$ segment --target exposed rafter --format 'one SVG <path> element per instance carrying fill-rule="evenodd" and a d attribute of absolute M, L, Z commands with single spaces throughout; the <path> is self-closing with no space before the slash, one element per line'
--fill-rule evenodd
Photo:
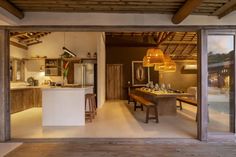
<path fill-rule="evenodd" d="M 196 45 L 197 43 L 197 41 L 165 41 L 161 44 L 180 44 L 184 45 L 182 44 L 187 45 L 185 44 L 189 45 L 188 44 L 192 45 Z"/>
<path fill-rule="evenodd" d="M 184 5 L 180 8 L 174 16 L 173 15 L 172 21 L 174 24 L 178 24 L 180 23 L 196 9 L 196 8 L 200 6 L 200 4 L 204 1 L 202 0 L 187 0 Z"/>
<path fill-rule="evenodd" d="M 6 0 L 0 0 L 0 7 L 6 10 L 10 13 L 14 15 L 15 16 L 20 19 L 24 18 L 24 13 L 8 1 Z"/>
<path fill-rule="evenodd" d="M 39 40 L 39 39 L 49 34 L 51 32 L 10 32 L 10 37 L 11 41 L 12 41 L 16 42 L 11 44 L 20 48 L 27 49 L 29 45 L 30 46 L 36 44 L 42 43 L 43 42 Z"/>
<path fill-rule="evenodd" d="M 236 10 L 236 0 L 232 0 L 228 2 L 220 8 L 213 13 L 212 15 L 219 16 L 217 17 L 221 18 L 229 14 L 233 11 Z"/>
<path fill-rule="evenodd" d="M 28 47 L 19 43 L 18 43 L 14 41 L 10 41 L 10 45 L 12 45 L 25 50 L 28 50 Z"/>
<path fill-rule="evenodd" d="M 158 39 L 160 43 L 161 39 L 166 39 L 159 46 L 160 50 L 161 48 L 165 54 L 170 54 L 172 59 L 196 59 L 197 57 L 197 47 L 196 49 L 197 41 L 197 33 L 195 32 L 174 32 L 174 34 L 173 35 L 168 37 L 169 32 L 107 32 L 106 35 L 106 46 L 109 47 L 143 47 L 141 48 L 148 47 L 156 47 Z M 143 40 L 142 41 L 143 37 L 150 39 L 148 40 Z"/>
<path fill-rule="evenodd" d="M 157 46 L 157 47 L 167 40 L 170 36 L 174 35 L 174 32 L 165 32 L 165 35 L 162 35 L 162 38 L 158 41 Z M 162 33 L 162 32 L 161 31 L 161 33 Z M 164 33 L 163 32 L 163 34 L 164 34 Z"/>

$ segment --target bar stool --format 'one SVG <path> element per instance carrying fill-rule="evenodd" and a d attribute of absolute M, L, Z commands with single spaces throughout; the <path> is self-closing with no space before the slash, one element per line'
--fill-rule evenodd
<path fill-rule="evenodd" d="M 89 93 L 85 95 L 85 118 L 86 118 L 90 120 L 91 123 L 93 118 L 94 120 L 96 113 L 97 115 L 96 106 L 96 94 Z"/>

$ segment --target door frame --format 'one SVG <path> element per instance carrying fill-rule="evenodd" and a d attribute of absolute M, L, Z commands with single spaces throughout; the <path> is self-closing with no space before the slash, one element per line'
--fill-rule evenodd
<path fill-rule="evenodd" d="M 9 42 L 9 32 L 8 30 L 0 29 L 0 141 L 5 141 L 10 140 L 10 95 L 10 65 Z"/>
<path fill-rule="evenodd" d="M 198 137 L 197 135 L 198 140 L 205 141 L 207 140 L 207 118 L 206 95 L 207 90 L 205 84 L 206 86 L 206 79 L 204 75 L 206 71 L 207 64 L 204 52 L 206 52 L 207 48 L 206 41 L 206 29 L 211 30 L 218 29 L 222 30 L 227 29 L 236 29 L 236 26 L 167 26 L 120 26 L 49 26 L 46 25 L 42 26 L 0 26 L 0 48 L 0 54 L 1 58 L 0 79 L 0 87 L 2 87 L 0 91 L 0 118 L 0 128 L 4 128 L 0 130 L 0 141 L 7 141 L 11 139 L 10 134 L 10 100 L 9 96 L 10 92 L 9 64 L 9 31 L 43 31 L 60 32 L 64 31 L 67 32 L 71 31 L 86 32 L 107 32 L 126 31 L 131 31 L 135 32 L 140 31 L 177 31 L 175 32 L 182 31 L 189 32 L 193 31 L 198 32 L 198 46 L 199 50 L 198 57 L 198 101 L 199 105 L 198 110 L 199 118 L 197 126 L 198 126 Z"/>
<path fill-rule="evenodd" d="M 233 139 L 235 138 L 236 128 L 236 94 L 236 64 L 234 64 L 234 72 L 235 76 L 233 82 L 234 80 L 234 97 L 233 102 L 234 106 L 232 106 L 233 108 L 233 117 L 230 117 L 232 122 L 230 128 L 230 132 L 228 133 L 215 132 L 211 132 L 207 131 L 208 133 L 208 137 L 209 139 L 220 138 L 220 139 L 229 138 Z M 222 29 L 210 30 L 211 29 L 207 30 L 205 35 L 206 35 L 206 41 L 208 36 L 209 35 L 233 35 L 234 37 L 234 51 L 236 54 L 236 29 L 230 29 L 220 30 Z M 206 53 L 208 49 L 207 45 L 208 47 L 207 40 L 206 43 Z M 236 55 L 235 53 L 234 59 L 234 63 L 236 63 Z M 207 74 L 208 72 L 208 63 L 207 64 Z M 208 57 L 206 54 L 207 59 L 207 63 L 208 61 Z M 208 120 L 207 122 L 207 127 L 208 125 Z M 208 116 L 209 118 L 209 115 Z"/>

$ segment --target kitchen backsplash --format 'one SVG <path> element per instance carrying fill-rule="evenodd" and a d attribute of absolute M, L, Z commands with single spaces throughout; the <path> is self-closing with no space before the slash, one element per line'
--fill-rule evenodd
<path fill-rule="evenodd" d="M 42 85 L 43 84 L 45 80 L 49 80 L 53 82 L 62 83 L 62 76 L 52 76 L 48 77 L 50 76 L 45 76 L 45 72 L 27 72 L 26 71 L 25 76 L 27 82 L 27 78 L 32 77 L 36 80 L 40 81 L 39 82 L 39 85 Z"/>

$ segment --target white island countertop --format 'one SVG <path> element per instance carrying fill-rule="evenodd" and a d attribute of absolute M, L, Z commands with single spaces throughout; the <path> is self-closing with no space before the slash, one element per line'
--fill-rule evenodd
<path fill-rule="evenodd" d="M 23 86 L 10 86 L 12 87 L 9 89 L 14 90 L 31 89 L 69 89 L 73 88 L 80 89 L 85 89 L 93 87 L 94 86 L 78 86 L 80 85 L 71 86 L 73 85 L 69 86 L 53 86 L 45 85 L 35 86 L 31 86 L 23 85 L 25 86 L 21 85 Z"/>
<path fill-rule="evenodd" d="M 58 87 L 42 88 L 42 94 L 43 122 L 43 126 L 80 126 L 85 125 L 85 94 L 89 93 L 93 93 L 93 86 L 86 86 L 82 87 Z"/>

